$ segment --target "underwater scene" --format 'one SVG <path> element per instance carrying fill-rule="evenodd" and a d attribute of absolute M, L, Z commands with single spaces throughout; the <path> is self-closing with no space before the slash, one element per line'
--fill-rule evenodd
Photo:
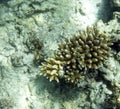
<path fill-rule="evenodd" d="M 0 109 L 120 109 L 120 0 L 0 0 Z"/>

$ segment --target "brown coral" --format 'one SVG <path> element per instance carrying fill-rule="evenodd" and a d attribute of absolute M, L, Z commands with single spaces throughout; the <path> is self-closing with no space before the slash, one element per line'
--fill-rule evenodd
<path fill-rule="evenodd" d="M 51 80 L 56 80 L 58 83 L 60 78 L 64 78 L 67 82 L 74 83 L 74 84 L 78 83 L 81 78 L 83 77 L 87 70 L 92 69 L 97 69 L 101 64 L 102 66 L 103 61 L 109 57 L 110 53 L 110 47 L 112 44 L 110 41 L 109 37 L 103 33 L 100 33 L 97 29 L 93 28 L 87 28 L 87 30 L 85 31 L 79 32 L 79 35 L 75 35 L 74 37 L 70 39 L 66 39 L 65 43 L 60 45 L 59 46 L 59 50 L 57 54 L 52 58 L 47 60 L 46 63 L 44 63 L 41 69 L 42 74 L 44 75 Z"/>
<path fill-rule="evenodd" d="M 59 82 L 59 77 L 62 73 L 62 66 L 60 61 L 58 60 L 53 59 L 55 58 L 50 58 L 46 60 L 46 64 L 43 64 L 42 68 L 41 69 L 42 72 L 43 70 L 42 75 L 47 77 L 50 81 L 55 80 L 58 82 Z"/>

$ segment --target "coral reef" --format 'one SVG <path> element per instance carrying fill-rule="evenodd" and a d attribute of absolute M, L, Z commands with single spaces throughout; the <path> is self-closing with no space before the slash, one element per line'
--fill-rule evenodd
<path fill-rule="evenodd" d="M 29 50 L 32 51 L 36 49 L 40 49 L 38 50 L 42 49 L 43 45 L 42 41 L 38 38 L 37 37 L 34 33 L 30 33 L 31 37 L 30 37 L 26 40 L 26 44 Z"/>
<path fill-rule="evenodd" d="M 66 39 L 65 43 L 60 45 L 59 46 L 58 51 L 53 58 L 51 58 L 47 59 L 45 63 L 42 64 L 41 70 L 41 74 L 47 77 L 50 81 L 55 80 L 56 80 L 58 83 L 61 78 L 64 78 L 66 82 L 70 83 L 77 84 L 81 78 L 84 78 L 86 73 L 90 71 L 89 70 L 93 69 L 97 69 L 100 65 L 101 66 L 104 61 L 104 60 L 108 58 L 110 54 L 110 46 L 113 44 L 110 42 L 110 38 L 105 34 L 100 32 L 94 27 L 88 27 L 86 31 L 79 31 L 79 34 L 70 39 Z"/>
<path fill-rule="evenodd" d="M 113 93 L 112 93 L 110 97 L 106 99 L 107 103 L 106 101 L 106 105 L 109 105 L 106 107 L 113 108 L 120 109 L 120 84 L 119 84 L 113 83 L 115 84 L 111 84 L 111 88 Z"/>
<path fill-rule="evenodd" d="M 111 0 L 111 5 L 115 7 L 120 7 L 120 1 L 118 0 Z"/>
<path fill-rule="evenodd" d="M 8 98 L 1 98 L 0 101 L 0 109 L 9 109 L 13 107 L 14 105 L 14 101 L 12 99 Z"/>
<path fill-rule="evenodd" d="M 35 34 L 31 33 L 30 32 L 31 36 L 32 37 L 30 37 L 26 40 L 26 44 L 29 50 L 29 52 L 34 52 L 34 59 L 33 60 L 34 64 L 38 65 L 42 64 L 40 63 L 44 61 L 44 53 L 43 48 L 44 46 L 41 40 L 38 38 L 37 37 Z"/>

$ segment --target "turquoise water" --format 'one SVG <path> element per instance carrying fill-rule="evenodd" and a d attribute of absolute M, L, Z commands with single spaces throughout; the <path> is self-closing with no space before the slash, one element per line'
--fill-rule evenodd
<path fill-rule="evenodd" d="M 119 13 L 119 3 L 112 0 L 111 1 L 107 0 L 43 0 L 1 0 L 0 3 L 0 109 L 106 109 L 110 109 L 114 108 L 119 109 L 120 105 L 120 78 L 120 67 L 119 63 L 120 59 L 119 44 L 119 37 L 120 35 L 119 30 L 120 26 Z M 54 81 L 51 82 L 42 75 L 40 70 L 42 65 L 46 59 L 53 57 L 58 51 L 58 45 L 65 43 L 65 39 L 69 39 L 79 34 L 79 31 L 84 31 L 89 26 L 95 26 L 103 33 L 107 34 L 111 39 L 113 43 L 111 50 L 111 55 L 105 62 L 98 70 L 91 70 L 90 75 L 87 79 L 81 80 L 77 86 L 66 83 L 63 79 L 62 82 L 58 83 Z"/>

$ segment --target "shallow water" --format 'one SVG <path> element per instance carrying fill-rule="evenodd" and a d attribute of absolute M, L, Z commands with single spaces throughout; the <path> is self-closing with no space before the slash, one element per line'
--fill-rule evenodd
<path fill-rule="evenodd" d="M 0 109 L 103 109 L 114 108 L 119 109 L 120 105 L 120 79 L 119 81 L 120 75 L 120 66 L 120 58 L 119 45 L 120 27 L 119 6 L 119 2 L 112 0 L 112 3 L 108 0 L 43 0 L 1 0 L 0 3 Z M 57 54 L 58 46 L 59 44 L 64 43 L 66 38 L 68 39 L 79 33 L 79 31 L 85 30 L 89 26 L 94 26 L 102 32 L 106 33 L 110 37 L 113 44 L 111 51 L 111 55 L 99 69 L 95 71 L 91 70 L 96 76 L 94 76 L 86 80 L 80 80 L 80 84 L 78 84 L 78 87 L 68 84 L 64 80 L 58 84 L 54 81 L 51 82 L 40 74 L 40 69 L 43 62 L 48 58 L 53 57 L 56 52 Z"/>

